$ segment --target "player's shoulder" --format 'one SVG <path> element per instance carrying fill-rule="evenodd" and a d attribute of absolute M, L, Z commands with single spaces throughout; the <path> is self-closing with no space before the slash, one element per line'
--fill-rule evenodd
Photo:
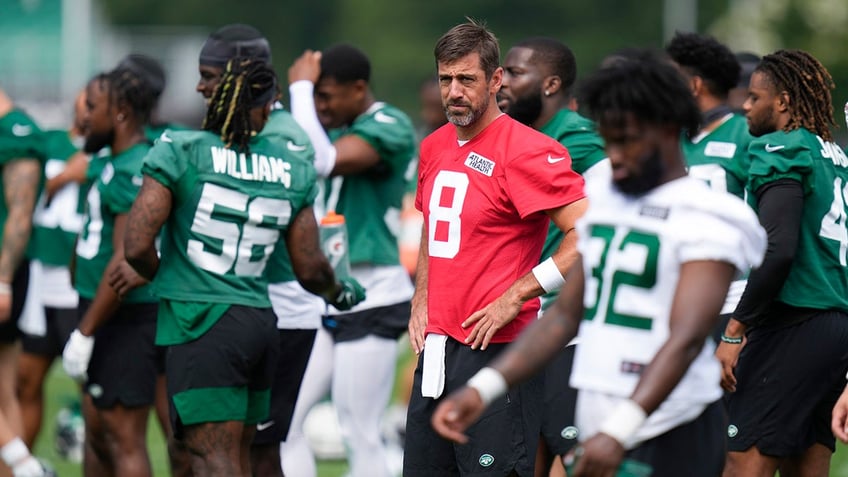
<path fill-rule="evenodd" d="M 753 138 L 749 144 L 749 151 L 751 155 L 764 159 L 786 157 L 791 158 L 799 152 L 803 150 L 810 150 L 818 142 L 816 135 L 803 128 L 797 128 L 790 131 L 778 130 Z"/>
<path fill-rule="evenodd" d="M 652 200 L 658 203 L 666 204 L 670 210 L 674 210 L 681 216 L 688 216 L 697 215 L 714 217 L 725 221 L 754 224 L 758 223 L 755 213 L 748 204 L 738 197 L 724 191 L 713 189 L 703 181 L 690 176 L 686 176 L 656 188 Z"/>
<path fill-rule="evenodd" d="M 398 108 L 386 102 L 380 101 L 376 102 L 366 111 L 365 116 L 378 123 L 389 125 L 397 125 L 405 127 L 412 127 L 412 122 L 408 115 Z"/>
<path fill-rule="evenodd" d="M 2 134 L 18 138 L 24 138 L 43 133 L 32 117 L 21 109 L 12 109 L 0 118 L 0 134 Z"/>

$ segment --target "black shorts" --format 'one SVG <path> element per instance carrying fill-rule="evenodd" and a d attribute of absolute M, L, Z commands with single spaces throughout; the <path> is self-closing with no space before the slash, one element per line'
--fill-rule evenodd
<path fill-rule="evenodd" d="M 564 456 L 577 442 L 578 434 L 575 422 L 575 411 L 577 396 L 577 390 L 569 385 L 569 381 L 573 363 L 576 345 L 571 345 L 562 349 L 553 360 L 545 368 L 544 388 L 541 427 L 541 437 L 548 451 L 551 456 Z"/>
<path fill-rule="evenodd" d="M 817 443 L 827 446 L 832 452 L 835 448 L 835 439 L 830 429 L 831 411 L 846 383 L 845 377 L 848 361 L 848 314 L 836 311 L 821 311 L 805 321 L 784 327 L 754 328 L 747 336 L 747 342 L 740 355 L 736 369 L 737 390 L 729 395 L 729 407 L 728 446 L 730 451 L 743 452 L 754 446 L 763 454 L 774 457 L 785 457 L 799 454 Z"/>
<path fill-rule="evenodd" d="M 77 308 L 61 308 L 45 307 L 46 332 L 44 336 L 39 336 L 23 333 L 21 338 L 23 353 L 41 356 L 50 359 L 61 356 L 65 345 L 70 335 L 79 324 L 80 316 Z"/>
<path fill-rule="evenodd" d="M 724 465 L 726 454 L 724 431 L 727 421 L 723 405 L 718 401 L 709 405 L 695 420 L 672 429 L 652 439 L 646 441 L 625 453 L 625 462 L 619 470 L 628 465 L 651 469 L 650 477 L 713 477 L 721 475 Z M 635 473 L 618 473 L 615 475 L 636 475 Z"/>
<path fill-rule="evenodd" d="M 260 308 L 232 305 L 215 324 L 200 337 L 190 342 L 169 346 L 167 351 L 166 372 L 171 420 L 176 438 L 181 438 L 184 426 L 210 422 L 242 421 L 250 426 L 268 417 L 271 385 L 273 381 L 279 353 L 279 341 L 275 316 L 271 308 Z"/>
<path fill-rule="evenodd" d="M 91 396 L 95 407 L 102 409 L 109 409 L 119 404 L 125 407 L 149 406 L 154 402 L 157 375 L 163 358 L 163 350 L 154 344 L 158 304 L 154 303 L 122 304 L 111 318 L 94 333 L 95 341 L 87 373 L 88 377 L 83 390 Z M 80 298 L 79 309 L 79 316 L 82 317 L 91 304 L 90 300 Z"/>
<path fill-rule="evenodd" d="M 279 329 L 279 348 L 280 352 L 270 396 L 270 412 L 268 418 L 256 424 L 257 430 L 253 443 L 259 445 L 278 444 L 286 439 L 290 427 L 296 401 L 315 340 L 317 329 Z"/>
<path fill-rule="evenodd" d="M 411 309 L 410 301 L 368 309 L 356 312 L 337 315 L 325 315 L 322 320 L 323 327 L 329 331 L 335 342 L 353 341 L 372 334 L 382 338 L 393 339 L 399 338 L 407 330 Z"/>
<path fill-rule="evenodd" d="M 453 475 L 473 476 L 508 475 L 513 469 L 521 476 L 532 476 L 534 472 L 535 458 L 540 429 L 542 389 L 544 379 L 542 373 L 520 386 L 510 389 L 506 395 L 494 401 L 477 421 L 465 433 L 471 438 L 468 444 L 460 445 L 447 441 L 436 434 L 431 425 L 431 416 L 442 399 L 425 398 L 421 396 L 423 352 L 419 357 L 408 411 L 404 450 L 403 475 L 407 477 L 429 477 Z M 473 349 L 448 337 L 445 353 L 445 365 L 446 373 L 443 397 L 465 384 L 470 377 L 487 365 L 505 349 L 508 344 L 492 344 L 484 351 Z"/>
<path fill-rule="evenodd" d="M 27 293 L 29 278 L 29 260 L 25 259 L 19 264 L 12 281 L 12 302 L 11 306 L 10 319 L 0 323 L 0 344 L 12 344 L 20 338 L 21 333 L 18 327 L 18 322 L 23 311 Z"/>

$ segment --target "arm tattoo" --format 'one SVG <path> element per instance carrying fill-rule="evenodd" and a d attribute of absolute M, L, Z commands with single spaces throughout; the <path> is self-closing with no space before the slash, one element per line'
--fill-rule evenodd
<path fill-rule="evenodd" d="M 3 233 L 2 246 L 0 250 L 0 282 L 11 283 L 15 270 L 22 260 L 31 233 L 32 223 L 32 216 L 36 200 L 41 173 L 41 165 L 37 159 L 20 159 L 3 165 L 2 176 L 5 202 L 8 212 L 7 220 L 3 225 Z"/>
<path fill-rule="evenodd" d="M 129 213 L 126 232 L 124 239 L 124 249 L 127 262 L 142 276 L 151 281 L 158 270 L 159 259 L 155 246 L 155 240 L 161 228 L 170 215 L 173 198 L 170 190 L 154 179 L 148 176 L 144 176 L 142 187 Z"/>

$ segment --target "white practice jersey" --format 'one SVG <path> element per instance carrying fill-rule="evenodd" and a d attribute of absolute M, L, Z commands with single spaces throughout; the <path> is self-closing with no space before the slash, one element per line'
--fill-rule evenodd
<path fill-rule="evenodd" d="M 577 347 L 570 383 L 583 393 L 608 395 L 611 399 L 581 402 L 577 412 L 595 416 L 607 414 L 609 409 L 591 409 L 598 406 L 613 408 L 620 399 L 631 396 L 644 370 L 669 337 L 670 314 L 682 264 L 690 261 L 715 260 L 731 263 L 742 272 L 761 263 L 766 247 L 766 235 L 753 211 L 741 200 L 729 194 L 714 191 L 701 181 L 687 176 L 665 184 L 638 198 L 622 195 L 609 181 L 593 181 L 587 189 L 591 207 L 578 223 L 578 248 L 582 256 L 586 281 L 584 298 L 585 314 L 580 329 L 581 345 Z M 640 442 L 697 417 L 706 405 L 721 397 L 719 364 L 714 355 L 714 344 L 708 339 L 702 350 L 668 398 L 649 418 L 637 436 Z M 581 436 L 592 436 L 590 430 L 581 425 Z M 680 409 L 692 409 L 694 416 L 688 416 Z"/>

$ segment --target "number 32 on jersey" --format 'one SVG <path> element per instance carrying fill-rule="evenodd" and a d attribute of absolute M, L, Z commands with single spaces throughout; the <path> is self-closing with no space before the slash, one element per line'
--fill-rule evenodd
<path fill-rule="evenodd" d="M 590 238 L 588 250 L 583 254 L 585 262 L 591 269 L 591 273 L 586 276 L 585 314 L 583 319 L 591 321 L 601 316 L 606 324 L 646 330 L 650 330 L 653 325 L 653 317 L 639 315 L 639 307 L 632 305 L 639 294 L 648 294 L 657 285 L 660 248 L 660 238 L 652 233 L 600 224 L 594 224 L 589 231 Z"/>

